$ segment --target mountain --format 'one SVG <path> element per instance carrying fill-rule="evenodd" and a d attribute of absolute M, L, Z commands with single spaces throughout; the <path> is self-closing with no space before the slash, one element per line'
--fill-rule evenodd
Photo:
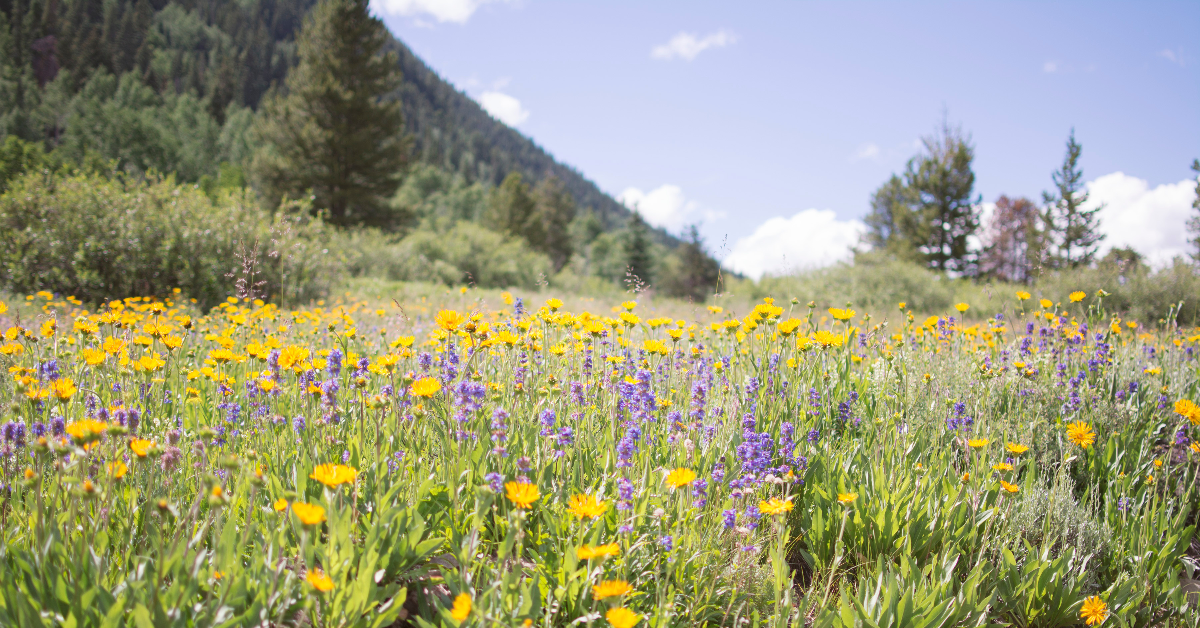
<path fill-rule="evenodd" d="M 42 143 L 74 162 L 117 160 L 126 170 L 172 172 L 183 182 L 218 176 L 219 163 L 245 163 L 249 150 L 244 138 L 254 111 L 267 91 L 279 85 L 296 61 L 295 38 L 313 0 L 0 0 L 0 139 L 8 135 Z M 591 208 L 606 232 L 622 228 L 631 212 L 570 166 L 560 163 L 532 140 L 488 115 L 475 101 L 443 79 L 395 37 L 390 45 L 398 57 L 404 81 L 399 93 L 415 159 L 461 175 L 469 182 L 497 185 L 513 170 L 532 183 L 556 176 L 581 208 Z M 674 249 L 679 239 L 656 229 L 655 240 Z"/>

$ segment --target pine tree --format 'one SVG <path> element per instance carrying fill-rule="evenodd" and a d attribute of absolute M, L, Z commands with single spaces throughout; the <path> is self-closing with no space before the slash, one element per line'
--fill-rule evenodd
<path fill-rule="evenodd" d="M 864 221 L 867 229 L 862 238 L 864 244 L 876 251 L 883 251 L 902 259 L 912 259 L 916 257 L 915 242 L 925 239 L 915 232 L 918 225 L 915 220 L 914 207 L 919 199 L 913 189 L 906 185 L 904 180 L 894 174 L 873 193 L 871 199 L 871 209 Z"/>
<path fill-rule="evenodd" d="M 688 225 L 681 235 L 682 242 L 674 252 L 678 259 L 678 266 L 673 274 L 665 280 L 665 290 L 669 295 L 702 303 L 716 290 L 720 269 L 718 262 L 708 255 L 698 229 L 697 225 Z"/>
<path fill-rule="evenodd" d="M 922 139 L 926 154 L 909 161 L 906 184 L 915 196 L 913 223 L 906 228 L 902 225 L 901 232 L 907 231 L 928 265 L 938 270 L 968 273 L 972 271 L 973 261 L 967 240 L 979 229 L 979 197 L 972 198 L 975 178 L 972 168 L 974 150 L 969 138 L 963 135 L 960 129 L 952 128 L 944 121 L 940 133 Z"/>
<path fill-rule="evenodd" d="M 1192 245 L 1192 249 L 1191 255 L 1195 261 L 1200 262 L 1200 159 L 1195 159 L 1191 167 L 1193 172 L 1197 173 L 1196 197 L 1193 201 L 1194 216 L 1190 217 L 1187 223 L 1188 233 L 1192 236 L 1188 241 Z"/>
<path fill-rule="evenodd" d="M 330 222 L 341 225 L 365 224 L 389 226 L 392 217 L 386 199 L 395 191 L 407 159 L 407 146 L 401 135 L 402 119 L 399 102 L 391 95 L 400 85 L 396 54 L 383 52 L 388 36 L 383 23 L 369 14 L 367 0 L 321 0 L 306 20 L 298 40 L 299 64 L 286 76 L 287 95 L 275 94 L 264 103 L 254 131 L 262 146 L 253 159 L 252 169 L 260 189 L 272 204 L 286 196 L 296 198 L 311 190 L 314 208 L 328 211 Z"/>
<path fill-rule="evenodd" d="M 632 212 L 626 227 L 622 244 L 626 271 L 624 281 L 629 288 L 638 290 L 651 286 L 654 280 L 653 271 L 654 260 L 651 249 L 650 230 L 647 224 L 638 213 Z"/>
<path fill-rule="evenodd" d="M 1078 164 L 1081 153 L 1081 145 L 1075 140 L 1073 128 L 1068 138 L 1066 154 L 1061 168 L 1051 175 L 1056 189 L 1052 192 L 1043 192 L 1043 198 L 1046 206 L 1045 221 L 1052 240 L 1056 248 L 1055 254 L 1051 261 L 1058 267 L 1067 268 L 1090 265 L 1094 261 L 1100 242 L 1106 237 L 1099 232 L 1099 213 L 1103 205 L 1088 209 L 1083 208 L 1089 196 L 1084 189 L 1083 174 Z"/>
<path fill-rule="evenodd" d="M 511 171 L 498 187 L 492 190 L 488 198 L 482 221 L 485 227 L 498 232 L 525 239 L 533 249 L 541 251 L 545 248 L 546 235 L 542 219 L 538 211 L 537 200 L 519 173 Z"/>
<path fill-rule="evenodd" d="M 544 242 L 543 251 L 550 257 L 556 272 L 562 269 L 570 260 L 573 253 L 573 240 L 570 227 L 576 213 L 576 209 L 573 197 L 566 191 L 559 179 L 552 176 L 540 182 L 536 194 L 538 211 L 544 230 Z"/>

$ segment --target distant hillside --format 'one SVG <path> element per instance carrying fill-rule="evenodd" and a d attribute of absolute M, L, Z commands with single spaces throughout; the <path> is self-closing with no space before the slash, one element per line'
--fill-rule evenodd
<path fill-rule="evenodd" d="M 264 93 L 281 82 L 296 61 L 294 41 L 313 0 L 0 0 L 0 135 L 44 142 L 47 149 L 60 148 L 60 156 L 77 162 L 117 160 L 123 168 L 174 172 L 180 180 L 195 181 L 205 176 L 216 177 L 219 162 L 244 163 L 250 148 L 244 144 L 245 130 Z M 532 183 L 556 175 L 581 208 L 592 208 L 606 232 L 622 228 L 630 211 L 570 167 L 560 163 L 530 139 L 489 116 L 476 102 L 443 80 L 399 40 L 392 39 L 405 80 L 399 94 L 416 159 L 464 176 L 468 181 L 496 185 L 513 170 Z M 655 238 L 673 248 L 679 240 L 659 229 Z"/>

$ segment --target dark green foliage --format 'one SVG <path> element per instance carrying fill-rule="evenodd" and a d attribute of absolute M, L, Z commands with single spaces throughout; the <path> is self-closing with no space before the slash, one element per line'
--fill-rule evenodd
<path fill-rule="evenodd" d="M 629 218 L 622 242 L 623 259 L 625 268 L 623 283 L 630 289 L 637 291 L 651 286 L 655 278 L 653 270 L 654 260 L 651 249 L 650 228 L 637 212 L 633 212 Z"/>
<path fill-rule="evenodd" d="M 537 212 L 543 225 L 544 237 L 543 244 L 540 250 L 550 257 L 556 272 L 562 269 L 571 258 L 573 251 L 573 240 L 570 228 L 576 213 L 575 201 L 555 176 L 543 180 L 536 190 Z"/>
<path fill-rule="evenodd" d="M 6 191 L 10 182 L 27 172 L 36 171 L 47 166 L 47 160 L 43 150 L 39 144 L 22 141 L 16 137 L 9 135 L 0 147 L 0 194 Z"/>
<path fill-rule="evenodd" d="M 529 186 L 520 174 L 515 172 L 509 174 L 499 186 L 493 189 L 489 196 L 482 218 L 483 226 L 499 233 L 524 238 L 534 249 L 541 249 L 545 242 L 545 228 L 537 207 L 537 202 Z"/>
<path fill-rule="evenodd" d="M 1052 174 L 1055 191 L 1042 193 L 1046 208 L 1045 220 L 1050 238 L 1056 249 L 1050 260 L 1055 266 L 1073 268 L 1090 265 L 1094 261 L 1100 242 L 1105 236 L 1099 232 L 1099 213 L 1103 205 L 1083 210 L 1089 195 L 1084 189 L 1083 173 L 1078 164 L 1081 153 L 1081 145 L 1075 140 L 1073 128 L 1068 139 L 1066 152 L 1061 168 Z"/>
<path fill-rule="evenodd" d="M 165 295 L 176 287 L 208 307 L 230 295 L 253 293 L 285 302 L 304 302 L 324 294 L 338 275 L 326 250 L 330 246 L 328 229 L 293 207 L 272 215 L 261 210 L 244 192 L 223 194 L 215 203 L 193 186 L 178 186 L 168 179 L 138 182 L 87 175 L 53 176 L 31 173 L 14 181 L 9 192 L 0 197 L 0 277 L 0 284 L 13 291 L 51 290 L 95 303 L 128 294 Z"/>
<path fill-rule="evenodd" d="M 308 17 L 298 41 L 300 63 L 286 78 L 287 94 L 267 98 L 253 133 L 263 143 L 250 168 L 270 204 L 284 197 L 297 198 L 311 191 L 314 208 L 327 211 L 331 223 L 345 226 L 362 224 L 389 227 L 392 222 L 386 201 L 395 191 L 408 154 L 401 135 L 402 123 L 400 104 L 388 96 L 401 84 L 394 53 L 383 53 L 389 37 L 381 21 L 370 16 L 367 0 L 322 0 Z"/>
<path fill-rule="evenodd" d="M 691 225 L 684 230 L 681 244 L 669 258 L 674 262 L 663 275 L 662 288 L 668 295 L 702 303 L 717 290 L 720 268 L 717 262 L 708 255 L 696 225 Z"/>
<path fill-rule="evenodd" d="M 905 259 L 917 259 L 933 269 L 970 274 L 974 272 L 974 258 L 968 247 L 968 239 L 979 227 L 978 203 L 982 200 L 973 193 L 975 176 L 972 170 L 974 151 L 969 139 L 961 130 L 944 123 L 937 134 L 923 139 L 924 153 L 909 160 L 902 178 L 894 175 L 873 194 L 871 212 L 867 218 L 867 243 Z"/>

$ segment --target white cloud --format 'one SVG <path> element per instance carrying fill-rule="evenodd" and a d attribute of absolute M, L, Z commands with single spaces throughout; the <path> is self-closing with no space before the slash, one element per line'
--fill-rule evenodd
<path fill-rule="evenodd" d="M 498 0 L 376 0 L 375 7 L 384 13 L 409 17 L 429 16 L 440 22 L 465 23 L 480 6 Z"/>
<path fill-rule="evenodd" d="M 874 160 L 878 159 L 881 153 L 880 147 L 873 143 L 868 143 L 857 150 L 851 158 L 851 161 Z"/>
<path fill-rule="evenodd" d="M 1169 49 L 1164 49 L 1159 51 L 1158 55 L 1166 59 L 1172 63 L 1174 63 L 1182 67 L 1185 65 L 1182 50 L 1180 49 L 1173 51 Z"/>
<path fill-rule="evenodd" d="M 1046 61 L 1043 66 L 1043 71 L 1046 73 L 1053 73 L 1057 71 L 1058 67 L 1057 63 L 1053 61 Z"/>
<path fill-rule="evenodd" d="M 702 38 L 698 38 L 696 34 L 692 33 L 681 32 L 674 36 L 666 43 L 654 47 L 651 52 L 651 58 L 662 60 L 669 60 L 680 58 L 691 61 L 701 52 L 709 48 L 726 46 L 735 43 L 737 38 L 723 29 Z"/>
<path fill-rule="evenodd" d="M 841 221 L 832 210 L 805 209 L 788 218 L 775 216 L 762 224 L 750 235 L 738 240 L 724 263 L 727 267 L 757 279 L 767 273 L 776 274 L 828 265 L 851 258 L 851 249 L 858 241 L 866 226 L 859 220 Z"/>
<path fill-rule="evenodd" d="M 1089 207 L 1094 207 L 1101 203 L 1107 204 L 1099 213 L 1100 229 L 1107 236 L 1102 242 L 1101 254 L 1114 247 L 1131 247 L 1144 255 L 1149 263 L 1156 266 L 1167 264 L 1177 255 L 1185 255 L 1188 250 L 1186 222 L 1192 210 L 1196 184 L 1195 179 L 1186 179 L 1177 183 L 1159 185 L 1151 190 L 1148 181 L 1116 171 L 1088 182 Z"/>
<path fill-rule="evenodd" d="M 529 118 L 530 112 L 522 106 L 519 100 L 512 96 L 498 91 L 484 91 L 479 99 L 481 106 L 493 117 L 511 127 L 515 127 Z"/>
<path fill-rule="evenodd" d="M 699 209 L 697 202 L 686 199 L 681 188 L 675 185 L 666 184 L 647 192 L 634 187 L 627 188 L 616 199 L 630 209 L 637 212 L 651 225 L 674 231 L 684 226 L 690 216 L 694 215 Z"/>

